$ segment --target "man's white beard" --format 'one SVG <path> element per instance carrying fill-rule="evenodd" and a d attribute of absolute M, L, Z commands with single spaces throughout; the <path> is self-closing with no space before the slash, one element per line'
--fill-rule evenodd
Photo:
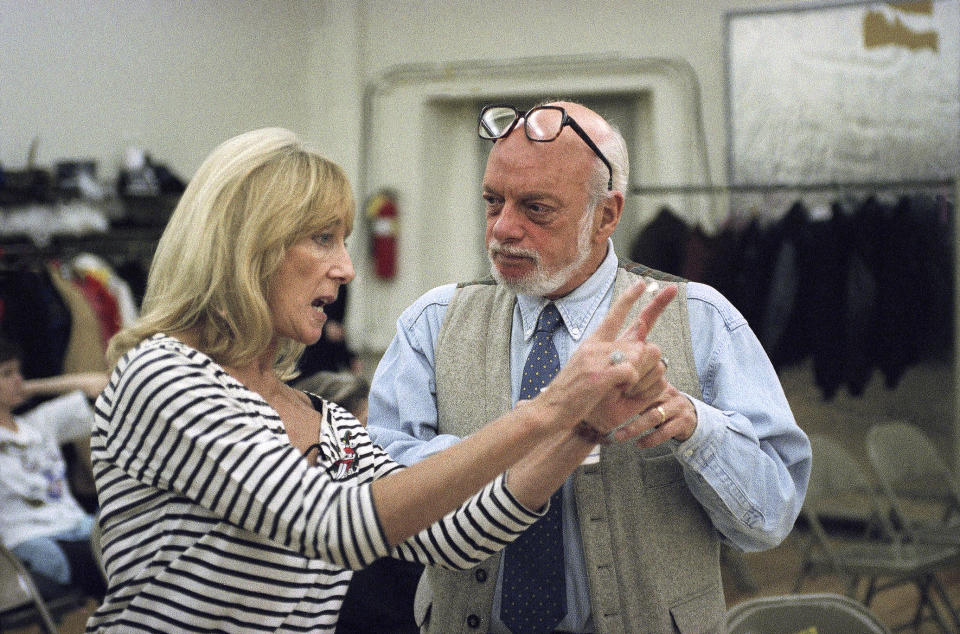
<path fill-rule="evenodd" d="M 544 268 L 539 254 L 532 250 L 502 245 L 494 238 L 488 246 L 488 257 L 491 263 L 491 273 L 495 280 L 515 293 L 541 297 L 552 294 L 560 288 L 585 264 L 590 254 L 590 241 L 592 230 L 593 208 L 583 215 L 579 228 L 576 258 L 566 265 L 552 272 Z M 496 268 L 493 255 L 497 252 L 507 255 L 525 257 L 532 260 L 534 269 L 531 273 L 518 279 L 505 279 Z"/>

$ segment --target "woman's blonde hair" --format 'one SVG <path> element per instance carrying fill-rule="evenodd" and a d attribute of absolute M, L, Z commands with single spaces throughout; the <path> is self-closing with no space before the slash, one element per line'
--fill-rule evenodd
<path fill-rule="evenodd" d="M 276 335 L 267 301 L 270 284 L 288 247 L 319 230 L 341 225 L 349 235 L 353 225 L 355 203 L 349 183 L 341 167 L 305 147 L 295 134 L 282 128 L 264 128 L 236 136 L 217 147 L 204 161 L 183 194 L 162 235 L 152 261 L 139 321 L 113 336 L 107 353 L 111 364 L 142 340 L 161 332 L 171 334 L 189 332 L 198 348 L 223 366 L 239 366 L 253 361 L 266 351 Z M 294 366 L 305 346 L 290 339 L 280 339 L 275 365 L 278 375 L 285 379 L 295 376 Z"/>

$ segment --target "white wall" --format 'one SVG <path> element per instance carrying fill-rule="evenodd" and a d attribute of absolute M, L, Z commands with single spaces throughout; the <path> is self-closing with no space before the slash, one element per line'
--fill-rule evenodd
<path fill-rule="evenodd" d="M 166 0 L 0 0 L 0 164 L 7 169 L 24 168 L 32 138 L 39 139 L 37 162 L 46 167 L 61 159 L 92 158 L 98 160 L 101 177 L 114 178 L 125 145 L 139 145 L 187 179 L 214 145 L 239 132 L 266 125 L 282 125 L 302 130 L 312 123 L 316 101 L 309 80 L 317 72 L 310 54 L 316 25 L 322 22 L 321 5 L 313 2 L 177 2 Z"/>

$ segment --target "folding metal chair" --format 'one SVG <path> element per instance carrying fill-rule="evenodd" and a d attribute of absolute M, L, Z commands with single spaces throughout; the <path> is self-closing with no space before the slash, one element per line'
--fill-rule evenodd
<path fill-rule="evenodd" d="M 726 614 L 726 634 L 797 634 L 809 632 L 823 634 L 889 634 L 890 630 L 864 604 L 843 595 L 830 593 L 796 594 L 753 598 L 731 607 Z"/>
<path fill-rule="evenodd" d="M 890 520 L 888 509 L 882 506 L 876 491 L 855 458 L 828 436 L 810 435 L 813 460 L 811 477 L 802 511 L 808 526 L 806 542 L 801 551 L 801 568 L 793 592 L 799 592 L 805 577 L 823 574 L 835 574 L 850 579 L 846 595 L 856 600 L 861 579 L 867 579 L 867 587 L 860 601 L 867 607 L 878 593 L 896 586 L 914 584 L 919 591 L 918 604 L 912 621 L 904 626 L 917 626 L 922 620 L 933 619 L 942 631 L 949 632 L 946 620 L 951 620 L 960 630 L 960 619 L 937 575 L 938 570 L 960 561 L 960 548 L 949 545 L 921 543 L 909 540 Z M 869 518 L 859 523 L 847 522 L 845 531 L 828 531 L 826 526 L 834 526 L 839 500 L 841 506 L 865 505 Z"/>
<path fill-rule="evenodd" d="M 923 542 L 960 545 L 960 483 L 928 435 L 916 425 L 901 421 L 874 424 L 869 430 L 866 441 L 869 459 L 884 495 L 894 512 L 894 519 L 911 539 Z"/>
<path fill-rule="evenodd" d="M 0 544 L 0 630 L 10 627 L 32 624 L 38 624 L 46 634 L 57 634 L 58 630 L 52 615 L 28 571 L 14 554 Z"/>

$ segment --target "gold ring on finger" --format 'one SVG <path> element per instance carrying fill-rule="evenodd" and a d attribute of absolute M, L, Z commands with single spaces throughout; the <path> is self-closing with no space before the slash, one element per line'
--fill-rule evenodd
<path fill-rule="evenodd" d="M 666 420 L 666 414 L 663 406 L 659 404 L 659 406 L 655 407 L 660 416 L 660 424 L 663 424 Z"/>

